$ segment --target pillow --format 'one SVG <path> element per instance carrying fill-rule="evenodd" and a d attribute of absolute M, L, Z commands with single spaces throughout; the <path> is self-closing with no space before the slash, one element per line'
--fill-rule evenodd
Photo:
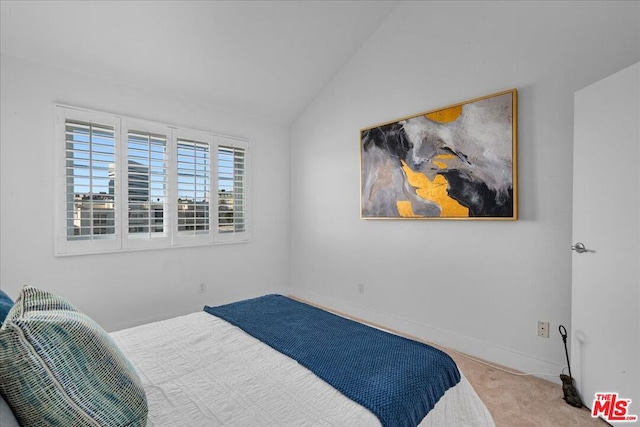
<path fill-rule="evenodd" d="M 3 323 L 9 311 L 13 305 L 14 303 L 10 297 L 3 291 L 0 288 L 0 325 Z"/>
<path fill-rule="evenodd" d="M 87 316 L 64 299 L 52 293 L 25 285 L 0 330 L 0 393 L 5 399 L 22 425 L 35 426 L 111 426 L 145 427 L 148 409 L 144 391 L 137 373 L 106 332 Z"/>
<path fill-rule="evenodd" d="M 65 310 L 77 312 L 79 311 L 76 307 L 65 299 L 59 296 L 43 290 L 30 286 L 23 286 L 21 293 L 22 299 L 16 300 L 17 303 L 19 300 L 22 305 L 22 311 L 26 312 L 60 310 Z"/>

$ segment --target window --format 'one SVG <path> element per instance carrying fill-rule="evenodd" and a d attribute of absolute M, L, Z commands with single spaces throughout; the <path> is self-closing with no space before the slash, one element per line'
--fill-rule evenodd
<path fill-rule="evenodd" d="M 218 151 L 218 227 L 220 233 L 224 233 L 245 232 L 245 148 L 230 146 L 219 146 Z"/>
<path fill-rule="evenodd" d="M 183 233 L 196 234 L 209 231 L 209 225 L 210 217 L 209 212 L 211 179 L 209 143 L 178 139 L 177 146 L 178 205 L 177 207 L 178 231 Z"/>
<path fill-rule="evenodd" d="M 166 211 L 168 207 L 168 185 L 167 136 L 139 130 L 129 130 L 127 136 L 127 174 L 128 232 L 130 236 L 145 238 L 152 238 L 166 235 L 165 222 Z"/>
<path fill-rule="evenodd" d="M 114 126 L 78 120 L 66 120 L 65 125 L 65 164 L 66 199 L 67 239 L 71 240 L 113 239 L 115 235 L 114 199 L 115 195 L 114 179 L 115 149 L 115 130 Z"/>
<path fill-rule="evenodd" d="M 247 164 L 249 144 L 244 140 L 151 122 L 64 106 L 56 106 L 58 125 L 57 141 L 61 141 L 58 203 L 56 226 L 56 255 L 62 255 L 214 244 L 249 240 L 247 213 Z"/>

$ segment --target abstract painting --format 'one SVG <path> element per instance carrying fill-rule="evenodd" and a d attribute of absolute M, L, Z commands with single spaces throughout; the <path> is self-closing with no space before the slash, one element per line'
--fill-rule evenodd
<path fill-rule="evenodd" d="M 516 160 L 517 90 L 512 89 L 436 110 L 408 117 L 361 130 L 361 217 L 365 219 L 478 219 L 517 220 L 517 167 Z"/>

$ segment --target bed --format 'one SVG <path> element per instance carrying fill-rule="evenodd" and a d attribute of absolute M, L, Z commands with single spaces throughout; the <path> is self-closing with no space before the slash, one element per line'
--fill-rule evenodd
<path fill-rule="evenodd" d="M 280 295 L 266 296 L 216 307 L 207 307 L 201 311 L 108 334 L 105 342 L 118 350 L 124 369 L 132 369 L 134 380 L 129 386 L 133 389 L 139 387 L 146 411 L 133 422 L 104 421 L 85 425 L 145 425 L 150 427 L 191 426 L 391 426 L 395 425 L 446 426 L 494 426 L 491 416 L 465 377 L 454 365 L 442 378 L 451 377 L 454 384 L 450 386 L 440 379 L 423 394 L 421 408 L 399 409 L 412 415 L 398 417 L 387 396 L 395 395 L 401 406 L 413 401 L 406 390 L 385 392 L 362 397 L 344 385 L 343 377 L 354 377 L 346 383 L 354 382 L 358 385 L 361 378 L 378 377 L 381 371 L 371 370 L 371 358 L 393 346 L 383 343 L 378 350 L 372 341 L 362 341 L 363 345 L 374 347 L 376 354 L 342 358 L 335 355 L 318 357 L 325 347 L 322 341 L 357 341 L 370 334 L 374 342 L 389 338 L 406 348 L 416 347 L 448 362 L 448 357 L 432 347 L 373 328 Z M 420 374 L 404 368 L 415 363 L 402 363 L 402 357 L 393 356 L 393 366 L 402 366 L 401 378 L 417 378 L 412 386 L 420 389 Z M 11 425 L 6 403 L 0 401 L 0 424 L 4 427 Z M 275 318 L 293 319 L 276 334 L 271 326 Z M 123 401 L 134 402 L 134 413 L 143 403 L 128 394 Z M 327 359 L 328 363 L 318 368 L 314 359 Z M 291 347 L 303 348 L 303 355 L 295 355 Z M 293 310 L 312 320 L 302 322 Z M 2 363 L 2 333 L 0 327 L 0 363 Z M 6 386 L 0 385 L 0 393 L 7 398 Z M 63 305 L 62 309 L 78 310 L 71 305 Z M 96 408 L 89 408 L 84 411 L 94 415 Z M 320 342 L 320 350 L 313 348 L 313 342 Z M 351 353 L 349 345 L 341 353 Z M 394 370 L 383 364 L 382 370 Z M 268 326 L 261 331 L 260 322 Z M 4 375 L 0 366 L 0 382 Z M 373 400 L 373 409 L 366 406 Z M 260 334 L 275 335 L 275 339 Z M 266 311 L 258 310 L 267 305 Z"/>

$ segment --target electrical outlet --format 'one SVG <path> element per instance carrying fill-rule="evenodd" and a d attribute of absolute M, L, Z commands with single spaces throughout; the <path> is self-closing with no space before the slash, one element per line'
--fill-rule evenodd
<path fill-rule="evenodd" d="M 199 286 L 199 292 L 201 293 L 205 293 L 206 291 L 206 285 L 204 283 L 200 283 Z"/>
<path fill-rule="evenodd" d="M 542 321 L 538 321 L 537 334 L 540 338 L 541 337 L 549 338 L 549 322 Z"/>
<path fill-rule="evenodd" d="M 363 294 L 365 291 L 365 287 L 364 283 L 359 283 L 358 286 L 358 292 L 359 294 Z"/>

